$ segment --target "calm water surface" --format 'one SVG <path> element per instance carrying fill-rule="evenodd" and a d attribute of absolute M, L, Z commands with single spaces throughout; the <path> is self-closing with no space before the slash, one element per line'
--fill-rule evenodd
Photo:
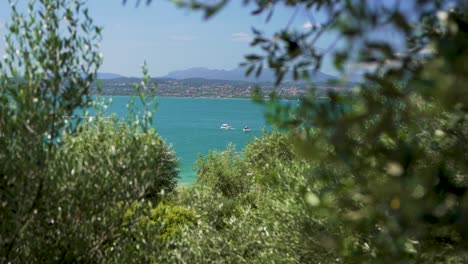
<path fill-rule="evenodd" d="M 155 127 L 162 138 L 172 145 L 180 162 L 180 184 L 194 183 L 196 172 L 192 169 L 199 155 L 205 155 L 210 150 L 225 150 L 228 143 L 234 143 L 239 151 L 256 136 L 262 136 L 262 129 L 270 129 L 265 121 L 262 107 L 248 99 L 223 99 L 201 98 L 166 98 L 162 97 L 156 99 L 158 108 L 153 117 Z M 126 105 L 132 97 L 118 96 L 113 98 L 113 103 L 109 108 L 109 113 L 115 113 L 124 119 L 127 115 Z M 231 125 L 235 129 L 229 130 L 221 130 L 220 125 L 224 123 Z M 251 128 L 251 133 L 245 133 L 241 130 L 245 125 Z"/>

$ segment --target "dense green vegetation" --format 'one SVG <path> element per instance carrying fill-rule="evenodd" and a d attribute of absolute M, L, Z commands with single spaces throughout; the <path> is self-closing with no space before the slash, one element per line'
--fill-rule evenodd
<path fill-rule="evenodd" d="M 174 154 L 151 127 L 153 101 L 143 96 L 153 91 L 145 66 L 142 84 L 135 86 L 144 109 L 129 105 L 129 117 L 126 122 L 102 116 L 79 123 L 66 119 L 78 109 L 93 106 L 89 91 L 101 61 L 97 48 L 100 32 L 78 0 L 40 0 L 29 6 L 29 14 L 20 14 L 14 7 L 7 37 L 7 53 L 0 65 L 0 261 L 7 263 L 49 262 L 176 263 L 462 263 L 468 262 L 468 124 L 467 66 L 468 62 L 468 30 L 467 7 L 457 2 L 451 8 L 446 1 L 416 1 L 417 25 L 394 7 L 372 5 L 365 1 L 243 1 L 256 7 L 254 14 L 269 12 L 280 2 L 293 6 L 301 4 L 307 9 L 322 8 L 330 17 L 330 25 L 305 31 L 283 30 L 269 38 L 256 29 L 253 43 L 266 53 L 246 56 L 247 73 L 253 74 L 268 66 L 276 71 L 278 85 L 287 70 L 308 81 L 310 67 L 320 67 L 322 54 L 312 45 L 322 31 L 333 30 L 347 41 L 334 52 L 336 68 L 344 71 L 347 62 L 373 63 L 378 69 L 366 75 L 366 80 L 352 95 L 328 94 L 328 104 L 316 102 L 313 86 L 295 109 L 256 97 L 265 107 L 271 121 L 284 131 L 267 134 L 248 145 L 242 153 L 237 153 L 231 145 L 224 152 L 213 152 L 199 159 L 197 181 L 193 186 L 176 188 L 177 162 Z M 383 27 L 392 27 L 404 37 L 407 49 L 403 55 L 385 40 L 376 40 L 366 34 Z M 182 6 L 203 10 L 209 18 L 227 3 L 212 4 L 194 1 L 175 1 Z M 428 47 L 433 51 L 422 57 L 420 51 Z"/>

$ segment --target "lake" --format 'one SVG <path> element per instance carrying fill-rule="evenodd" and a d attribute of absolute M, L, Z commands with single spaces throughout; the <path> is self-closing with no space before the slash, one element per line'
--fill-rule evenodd
<path fill-rule="evenodd" d="M 168 98 L 160 97 L 155 100 L 158 104 L 158 110 L 153 114 L 154 126 L 159 134 L 167 143 L 171 144 L 180 162 L 180 185 L 194 183 L 196 172 L 192 169 L 199 155 L 205 155 L 211 150 L 221 151 L 226 149 L 227 144 L 234 143 L 240 152 L 253 137 L 261 137 L 263 129 L 270 129 L 264 118 L 263 107 L 247 99 L 190 98 Z M 121 96 L 112 97 L 113 103 L 108 109 L 107 113 L 115 113 L 124 119 L 127 115 L 126 105 L 132 97 Z M 229 124 L 234 129 L 228 130 L 223 130 L 219 127 L 225 123 Z M 241 129 L 246 126 L 252 129 L 247 134 Z"/>

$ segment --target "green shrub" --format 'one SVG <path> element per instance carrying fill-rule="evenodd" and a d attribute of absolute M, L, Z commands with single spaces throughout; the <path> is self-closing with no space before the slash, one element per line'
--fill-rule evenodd
<path fill-rule="evenodd" d="M 161 223 L 162 227 L 161 233 L 160 237 L 163 242 L 165 242 L 177 239 L 177 235 L 180 234 L 183 227 L 187 227 L 189 228 L 196 223 L 196 219 L 195 214 L 192 210 L 186 209 L 185 207 L 177 205 L 173 205 L 162 202 L 163 203 L 159 203 L 157 207 L 151 211 L 150 219 L 151 221 Z"/>
<path fill-rule="evenodd" d="M 177 240 L 172 242 L 173 248 L 164 254 L 166 261 L 180 260 L 185 261 L 220 263 L 267 263 L 271 262 L 282 263 L 314 263 L 318 262 L 331 263 L 336 261 L 337 255 L 327 247 L 328 235 L 336 233 L 335 227 L 325 222 L 325 217 L 312 217 L 309 213 L 314 207 L 309 206 L 304 197 L 304 193 L 317 191 L 310 189 L 310 180 L 308 176 L 311 166 L 303 160 L 294 158 L 295 153 L 287 135 L 274 132 L 247 144 L 244 156 L 234 151 L 232 147 L 224 152 L 211 152 L 199 161 L 200 169 L 195 186 L 179 189 L 171 199 L 172 202 L 194 210 L 198 221 L 197 225 L 183 230 Z M 318 235 L 311 237 L 303 234 L 314 229 Z M 222 192 L 226 189 L 240 190 L 235 186 L 247 186 L 240 191 Z M 263 150 L 272 155 L 263 155 Z"/>
<path fill-rule="evenodd" d="M 120 121 L 113 117 L 106 119 L 97 117 L 94 121 L 83 124 L 76 135 L 64 135 L 62 145 L 57 154 L 57 166 L 56 171 L 63 179 L 63 184 L 78 175 L 83 175 L 77 184 L 83 184 L 82 188 L 94 188 L 93 184 L 99 185 L 99 192 L 115 200 L 134 199 L 144 199 L 156 202 L 161 191 L 171 192 L 177 184 L 178 171 L 177 167 L 178 163 L 174 153 L 164 141 L 158 136 L 154 130 L 143 132 Z M 100 182 L 90 182 L 91 179 Z"/>
<path fill-rule="evenodd" d="M 228 146 L 226 151 L 218 152 L 213 151 L 204 157 L 199 158 L 197 162 L 198 171 L 197 175 L 196 184 L 197 184 L 203 187 L 207 187 L 211 189 L 215 192 L 219 193 L 227 197 L 232 197 L 240 195 L 242 193 L 246 192 L 250 189 L 252 181 L 251 173 L 245 163 L 242 159 L 239 153 L 237 153 L 233 145 Z"/>
<path fill-rule="evenodd" d="M 137 263 L 156 262 L 160 261 L 164 263 L 174 246 L 173 243 L 180 239 L 180 234 L 187 229 L 195 228 L 196 220 L 193 210 L 180 206 L 164 202 L 159 203 L 154 209 L 152 202 L 139 201 L 127 206 L 123 212 L 123 221 L 120 226 L 120 236 L 116 239 L 112 241 L 112 246 L 108 247 L 104 258 L 99 261 L 111 263 Z"/>
<path fill-rule="evenodd" d="M 259 169 L 266 170 L 274 171 L 276 163 L 272 161 L 280 161 L 283 163 L 291 162 L 300 158 L 295 152 L 290 136 L 290 135 L 276 131 L 264 134 L 261 138 L 256 138 L 245 147 L 244 154 L 246 161 L 252 166 Z"/>
<path fill-rule="evenodd" d="M 56 254 L 67 260 L 98 260 L 104 257 L 107 248 L 111 246 L 113 241 L 121 235 L 118 228 L 123 220 L 122 215 L 125 208 L 136 201 L 145 200 L 157 203 L 160 197 L 160 193 L 172 191 L 175 186 L 178 173 L 175 155 L 154 131 L 144 133 L 114 119 L 103 119 L 99 118 L 81 125 L 76 135 L 63 134 L 63 143 L 57 152 L 56 157 L 51 166 L 50 177 L 47 182 L 48 198 L 55 203 L 43 212 L 39 212 L 40 218 L 49 219 L 44 229 L 48 235 L 41 239 L 50 247 L 47 251 L 50 256 Z M 39 240 L 44 234 L 37 234 Z M 46 245 L 39 245 L 44 249 Z"/>
<path fill-rule="evenodd" d="M 179 191 L 172 201 L 193 210 L 198 220 L 197 224 L 191 228 L 183 229 L 177 240 L 172 241 L 172 249 L 164 253 L 164 260 L 169 261 L 186 261 L 217 263 L 284 263 L 332 263 L 336 261 L 338 255 L 327 247 L 330 243 L 327 235 L 333 234 L 339 230 L 335 227 L 325 222 L 326 217 L 311 217 L 309 210 L 316 208 L 309 205 L 304 198 L 304 193 L 309 187 L 308 180 L 306 176 L 310 167 L 303 162 L 284 162 L 275 159 L 277 167 L 274 174 L 268 174 L 270 178 L 275 177 L 275 181 L 265 181 L 261 183 L 253 183 L 252 187 L 248 192 L 240 193 L 235 196 L 224 196 L 221 192 L 217 192 L 202 183 Z M 303 235 L 311 230 L 315 230 L 316 234 L 312 236 Z"/>

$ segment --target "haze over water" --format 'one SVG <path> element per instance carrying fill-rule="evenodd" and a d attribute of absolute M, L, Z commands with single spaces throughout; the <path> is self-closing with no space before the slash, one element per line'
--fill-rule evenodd
<path fill-rule="evenodd" d="M 171 144 L 180 162 L 180 184 L 189 184 L 194 182 L 196 173 L 193 169 L 195 162 L 200 154 L 205 155 L 211 150 L 223 151 L 230 142 L 236 145 L 237 150 L 241 151 L 255 136 L 261 136 L 263 128 L 270 129 L 264 118 L 264 112 L 262 107 L 248 99 L 226 99 L 204 98 L 168 98 L 160 97 L 155 100 L 158 104 L 158 110 L 153 114 L 154 125 L 158 133 L 167 143 Z M 108 108 L 108 113 L 115 113 L 124 119 L 127 115 L 126 105 L 132 97 L 118 96 L 113 98 L 113 104 Z M 221 130 L 220 125 L 224 123 L 231 125 L 235 129 L 229 130 Z M 251 128 L 251 133 L 244 133 L 242 129 L 245 125 Z"/>

